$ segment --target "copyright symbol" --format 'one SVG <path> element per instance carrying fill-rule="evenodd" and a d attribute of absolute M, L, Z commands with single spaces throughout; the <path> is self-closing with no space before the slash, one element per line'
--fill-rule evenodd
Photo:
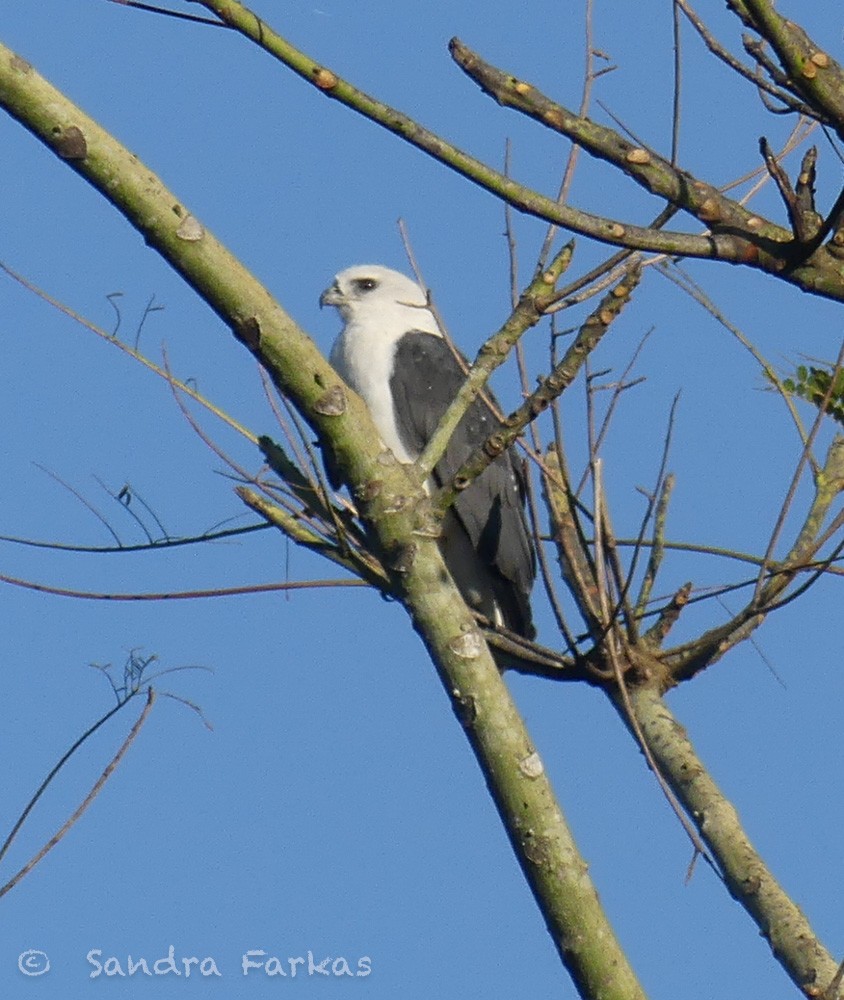
<path fill-rule="evenodd" d="M 21 973 L 28 976 L 39 976 L 49 971 L 50 967 L 49 959 L 46 953 L 42 951 L 34 949 L 30 949 L 21 953 L 18 958 L 18 967 Z"/>

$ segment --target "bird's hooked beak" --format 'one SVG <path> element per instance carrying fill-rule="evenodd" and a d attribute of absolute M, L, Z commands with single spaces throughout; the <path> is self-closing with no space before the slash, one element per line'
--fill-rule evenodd
<path fill-rule="evenodd" d="M 336 282 L 323 291 L 319 299 L 320 309 L 327 305 L 338 307 L 344 303 L 344 297 L 337 283 Z"/>

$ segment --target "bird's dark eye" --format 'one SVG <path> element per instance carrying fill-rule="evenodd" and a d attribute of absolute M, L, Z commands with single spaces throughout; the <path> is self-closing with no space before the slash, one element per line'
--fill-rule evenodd
<path fill-rule="evenodd" d="M 355 279 L 353 283 L 356 289 L 361 292 L 367 292 L 373 290 L 377 285 L 377 281 L 372 278 L 362 278 L 358 279 Z"/>

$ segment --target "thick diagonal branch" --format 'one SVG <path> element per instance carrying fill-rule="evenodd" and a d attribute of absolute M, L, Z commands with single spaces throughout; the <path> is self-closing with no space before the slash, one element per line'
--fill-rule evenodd
<path fill-rule="evenodd" d="M 629 703 L 660 771 L 695 824 L 719 868 L 729 891 L 755 921 L 777 960 L 804 995 L 819 997 L 836 974 L 837 964 L 822 944 L 803 914 L 770 872 L 750 840 L 735 809 L 725 797 L 698 756 L 686 732 L 654 689 L 645 685 L 629 688 Z M 612 699 L 622 721 L 630 728 L 630 722 L 619 692 Z"/>

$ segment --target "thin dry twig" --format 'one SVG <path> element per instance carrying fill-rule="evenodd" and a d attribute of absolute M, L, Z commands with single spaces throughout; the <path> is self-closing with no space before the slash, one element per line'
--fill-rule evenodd
<path fill-rule="evenodd" d="M 5 574 L 0 574 L 0 582 L 37 592 L 78 599 L 123 602 L 147 601 L 190 600 L 205 598 L 227 597 L 270 592 L 345 587 L 371 586 L 368 582 L 360 579 L 333 579 L 255 584 L 248 584 L 238 587 L 142 593 L 98 592 L 84 591 L 61 587 L 55 587 L 39 582 L 31 581 Z"/>
<path fill-rule="evenodd" d="M 144 11 L 178 19 L 220 28 L 231 28 L 231 26 L 222 21 L 182 12 L 149 4 L 138 0 L 110 0 L 110 2 Z"/>
<path fill-rule="evenodd" d="M 98 520 L 103 524 L 118 546 L 122 546 L 121 540 L 105 516 L 75 488 L 53 471 L 39 463 L 34 462 L 35 467 L 39 469 L 62 486 L 69 492 Z"/>
<path fill-rule="evenodd" d="M 675 0 L 676 4 L 684 13 L 709 50 L 714 55 L 731 69 L 750 82 L 760 90 L 773 96 L 792 111 L 812 117 L 817 117 L 817 112 L 785 90 L 767 81 L 754 69 L 746 66 L 732 55 L 724 46 L 720 44 L 704 22 L 686 0 Z"/>
<path fill-rule="evenodd" d="M 57 551 L 93 554 L 122 554 L 159 549 L 175 548 L 184 546 L 218 541 L 269 529 L 270 526 L 263 522 L 242 527 L 216 531 L 212 529 L 203 534 L 183 537 L 174 537 L 131 545 L 99 546 L 89 546 L 25 538 L 0 534 L 0 541 L 27 547 L 48 549 Z"/>
<path fill-rule="evenodd" d="M 0 899 L 16 885 L 57 845 L 92 803 L 120 762 L 139 733 L 150 712 L 155 700 L 155 690 L 148 686 L 145 706 L 123 743 L 82 802 L 52 838 L 4 885 L 0 889 Z M 131 696 L 108 713 L 84 734 L 62 758 L 45 780 L 29 804 L 0 851 L 0 859 L 4 855 L 10 844 L 38 799 L 63 765 L 75 750 L 94 732 L 130 700 Z"/>
<path fill-rule="evenodd" d="M 674 0 L 672 7 L 673 63 L 672 125 L 670 161 L 675 167 L 678 163 L 681 111 L 682 55 L 682 37 L 680 27 L 680 7 L 678 1 Z"/>
<path fill-rule="evenodd" d="M 597 78 L 594 68 L 595 53 L 593 31 L 593 22 L 594 0 L 586 0 L 584 15 L 584 46 L 585 52 L 583 85 L 579 113 L 584 118 L 589 110 L 594 83 Z M 566 204 L 580 154 L 580 146 L 574 142 L 570 148 L 557 197 L 557 203 Z M 545 268 L 555 238 L 560 227 L 554 223 L 549 223 L 544 240 L 537 258 L 537 270 Z M 510 211 L 510 204 L 505 206 Z M 509 177 L 509 169 L 505 173 Z"/>

